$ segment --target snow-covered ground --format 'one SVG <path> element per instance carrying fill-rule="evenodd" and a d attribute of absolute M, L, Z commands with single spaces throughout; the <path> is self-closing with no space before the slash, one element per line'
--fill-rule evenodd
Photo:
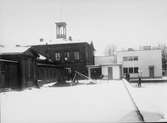
<path fill-rule="evenodd" d="M 132 84 L 132 86 L 129 86 L 131 92 L 140 110 L 142 110 L 142 113 L 147 121 L 153 121 L 157 119 L 161 118 L 160 121 L 166 121 L 167 123 L 167 83 L 143 83 L 141 88 L 139 88 L 138 89 L 137 84 Z"/>
<path fill-rule="evenodd" d="M 139 121 L 135 106 L 133 104 L 123 84 L 123 81 L 106 81 L 98 80 L 96 84 L 88 84 L 87 85 L 88 81 L 81 81 L 86 84 L 80 84 L 75 86 L 61 87 L 49 87 L 45 86 L 40 89 L 25 90 L 20 92 L 13 91 L 9 92 L 1 93 L 1 123 L 34 123 L 38 122 L 43 123 L 69 122 L 107 122 L 130 121 Z M 141 88 L 137 88 L 133 85 L 132 87 L 130 84 L 126 83 L 139 108 L 143 113 L 146 120 L 150 120 L 151 116 L 149 116 L 150 112 L 163 114 L 167 114 L 167 109 L 166 105 L 167 103 L 165 99 L 167 96 L 167 84 L 155 86 L 145 85 Z M 151 118 L 155 120 L 160 120 L 159 116 L 157 119 Z M 146 118 L 147 116 L 150 118 Z"/>

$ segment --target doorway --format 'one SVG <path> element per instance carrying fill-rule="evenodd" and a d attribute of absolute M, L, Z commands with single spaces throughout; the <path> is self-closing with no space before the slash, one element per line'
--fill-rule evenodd
<path fill-rule="evenodd" d="M 150 78 L 154 78 L 154 66 L 149 66 L 149 76 Z"/>
<path fill-rule="evenodd" d="M 1 63 L 0 66 L 0 86 L 1 88 L 5 87 L 5 72 L 3 68 L 3 63 Z"/>
<path fill-rule="evenodd" d="M 113 71 L 112 67 L 108 67 L 108 79 L 111 80 L 113 79 Z"/>

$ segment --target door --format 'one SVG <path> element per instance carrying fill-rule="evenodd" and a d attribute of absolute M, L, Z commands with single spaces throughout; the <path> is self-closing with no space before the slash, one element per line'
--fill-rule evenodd
<path fill-rule="evenodd" d="M 149 76 L 150 78 L 154 78 L 154 66 L 149 66 Z"/>
<path fill-rule="evenodd" d="M 113 71 L 112 67 L 108 67 L 108 78 L 109 80 L 113 79 Z"/>
<path fill-rule="evenodd" d="M 4 68 L 3 63 L 0 63 L 0 86 L 1 88 L 5 87 L 5 70 L 2 68 Z"/>

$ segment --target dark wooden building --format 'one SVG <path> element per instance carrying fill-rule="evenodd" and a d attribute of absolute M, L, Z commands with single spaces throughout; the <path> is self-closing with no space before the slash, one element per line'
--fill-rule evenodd
<path fill-rule="evenodd" d="M 34 81 L 37 79 L 36 76 L 35 72 L 36 70 L 35 63 L 36 65 L 35 60 L 37 56 L 28 50 L 28 48 L 22 48 L 19 50 L 17 50 L 21 48 L 16 48 L 15 47 L 15 52 L 11 51 L 12 52 L 6 52 L 0 53 L 0 87 L 3 88 L 20 88 L 29 87 L 34 85 Z M 24 49 L 24 51 L 22 50 Z"/>
<path fill-rule="evenodd" d="M 56 44 L 52 44 L 40 45 L 32 46 L 31 49 L 32 49 L 36 52 L 46 57 L 48 61 L 53 63 L 58 66 L 72 72 L 73 75 L 75 70 L 83 74 L 88 75 L 88 72 L 87 65 L 93 65 L 94 63 L 94 49 L 95 51 L 92 41 L 90 44 L 87 42 L 75 42 L 72 41 L 63 43 Z"/>
<path fill-rule="evenodd" d="M 17 47 L 11 51 L 10 52 L 6 51 L 0 52 L 0 88 L 20 88 L 31 87 L 37 85 L 38 82 L 41 82 L 42 84 L 55 81 L 60 82 L 64 82 L 68 79 L 73 77 L 74 73 L 74 71 L 77 71 L 83 74 L 87 75 L 88 73 L 87 65 L 93 65 L 94 63 L 94 50 L 93 43 L 81 42 L 76 43 L 72 42 L 68 43 L 44 45 L 35 45 L 31 47 Z M 44 59 L 41 59 L 40 56 L 44 56 Z M 69 77 L 69 73 L 70 71 L 70 75 Z"/>

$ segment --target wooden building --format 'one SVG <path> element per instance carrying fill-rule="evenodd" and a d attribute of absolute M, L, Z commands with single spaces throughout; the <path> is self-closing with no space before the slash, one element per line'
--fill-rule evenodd
<path fill-rule="evenodd" d="M 0 54 L 0 84 L 1 88 L 20 88 L 29 87 L 34 85 L 34 81 L 36 80 L 36 76 L 35 71 L 36 73 L 35 61 L 36 57 L 35 54 L 34 54 L 27 49 L 29 48 L 19 48 L 17 47 L 11 50 L 9 48 L 8 51 L 3 50 Z"/>
<path fill-rule="evenodd" d="M 81 42 L 71 42 L 69 43 L 65 42 L 67 43 L 54 44 L 40 45 L 36 45 L 29 47 L 22 47 L 18 46 L 14 48 L 10 49 L 11 48 L 5 48 L 1 51 L 0 52 L 0 88 L 22 88 L 35 86 L 39 81 L 43 83 L 46 83 L 55 81 L 60 82 L 64 82 L 68 79 L 73 77 L 75 71 L 77 71 L 83 74 L 87 75 L 88 73 L 87 65 L 93 65 L 94 63 L 94 50 L 93 43 Z M 44 59 L 39 58 L 43 55 Z M 69 75 L 70 72 L 70 77 Z"/>
<path fill-rule="evenodd" d="M 37 45 L 31 47 L 31 49 L 40 54 L 43 56 L 45 56 L 49 62 L 51 62 L 60 67 L 72 72 L 73 75 L 75 70 L 83 74 L 88 75 L 88 70 L 86 66 L 89 65 L 93 65 L 94 63 L 94 49 L 95 51 L 92 41 L 90 44 L 86 42 L 80 42 L 67 41 L 63 42 L 55 44 Z"/>
<path fill-rule="evenodd" d="M 37 86 L 50 82 L 64 82 L 67 77 L 66 78 L 66 73 L 64 69 L 64 67 L 59 66 L 52 62 L 47 59 L 42 59 L 40 58 L 40 54 L 29 47 L 17 47 L 10 49 L 11 48 L 3 49 L 0 53 L 0 88 L 7 88 L 22 89 L 28 87 Z"/>

